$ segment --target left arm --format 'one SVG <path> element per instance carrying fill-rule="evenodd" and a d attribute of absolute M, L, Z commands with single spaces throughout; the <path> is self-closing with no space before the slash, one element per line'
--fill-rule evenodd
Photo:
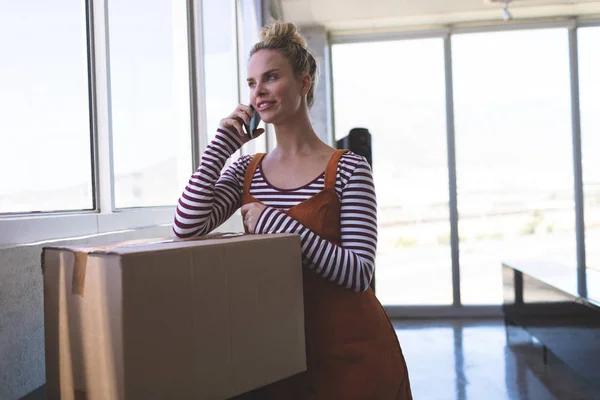
<path fill-rule="evenodd" d="M 350 174 L 349 179 L 342 189 L 340 222 L 341 226 L 341 246 L 337 246 L 322 238 L 289 216 L 272 207 L 266 207 L 258 219 L 255 229 L 255 233 L 295 233 L 301 236 L 303 258 L 319 275 L 353 291 L 360 292 L 367 290 L 373 276 L 377 242 L 377 204 L 371 169 L 363 158 L 352 171 L 342 171 Z"/>

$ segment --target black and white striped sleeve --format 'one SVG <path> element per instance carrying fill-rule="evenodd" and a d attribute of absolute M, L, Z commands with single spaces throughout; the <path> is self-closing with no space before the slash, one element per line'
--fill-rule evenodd
<path fill-rule="evenodd" d="M 173 225 L 173 230 L 176 236 L 182 238 L 206 235 L 226 221 L 241 205 L 241 197 L 245 172 L 252 156 L 245 156 L 240 158 L 233 163 L 221 174 L 225 164 L 229 158 L 233 154 L 241 147 L 242 143 L 238 136 L 221 126 L 215 137 L 202 156 L 200 165 L 196 171 L 191 177 L 178 202 Z"/>
<path fill-rule="evenodd" d="M 305 263 L 321 276 L 349 289 L 359 292 L 367 290 L 373 276 L 377 242 L 377 204 L 371 168 L 363 157 L 352 154 L 338 165 L 338 183 L 341 187 L 341 247 L 333 244 L 322 238 L 277 208 L 267 207 L 260 216 L 255 229 L 255 233 L 295 233 L 301 236 L 303 258 Z"/>

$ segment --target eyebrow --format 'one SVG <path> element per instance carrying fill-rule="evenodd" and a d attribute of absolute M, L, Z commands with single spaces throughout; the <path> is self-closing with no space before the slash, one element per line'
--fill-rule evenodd
<path fill-rule="evenodd" d="M 261 75 L 264 76 L 265 76 L 270 74 L 274 72 L 276 72 L 280 70 L 279 68 L 275 68 L 275 69 L 268 70 Z M 247 78 L 248 83 L 249 82 L 254 80 L 254 78 Z"/>

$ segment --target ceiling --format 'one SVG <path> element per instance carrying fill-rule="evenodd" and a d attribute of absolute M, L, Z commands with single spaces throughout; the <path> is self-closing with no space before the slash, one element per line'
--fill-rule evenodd
<path fill-rule="evenodd" d="M 423 26 L 436 26 L 461 23 L 502 20 L 502 3 L 493 3 L 489 0 L 274 0 L 274 4 L 279 9 L 282 19 L 301 25 L 323 25 L 328 31 L 349 30 L 371 30 Z M 508 7 L 514 20 L 534 18 L 594 15 L 600 16 L 600 0 L 511 0 Z"/>

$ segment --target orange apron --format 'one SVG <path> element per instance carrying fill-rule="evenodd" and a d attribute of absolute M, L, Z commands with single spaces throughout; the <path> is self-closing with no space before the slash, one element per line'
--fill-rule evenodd
<path fill-rule="evenodd" d="M 315 271 L 304 267 L 303 272 L 307 371 L 267 386 L 253 393 L 252 398 L 281 400 L 304 399 L 342 400 L 351 399 L 412 400 L 411 392 L 406 364 L 395 332 L 385 312 L 371 289 L 361 293 L 354 292 L 317 275 Z M 338 162 L 345 150 L 337 150 L 331 158 L 326 168 L 324 190 L 288 210 L 287 214 L 321 237 L 337 245 L 341 244 L 340 210 L 341 204 L 335 189 Z M 258 202 L 249 192 L 255 170 L 265 154 L 256 154 L 249 165 L 245 176 L 242 204 Z"/>

